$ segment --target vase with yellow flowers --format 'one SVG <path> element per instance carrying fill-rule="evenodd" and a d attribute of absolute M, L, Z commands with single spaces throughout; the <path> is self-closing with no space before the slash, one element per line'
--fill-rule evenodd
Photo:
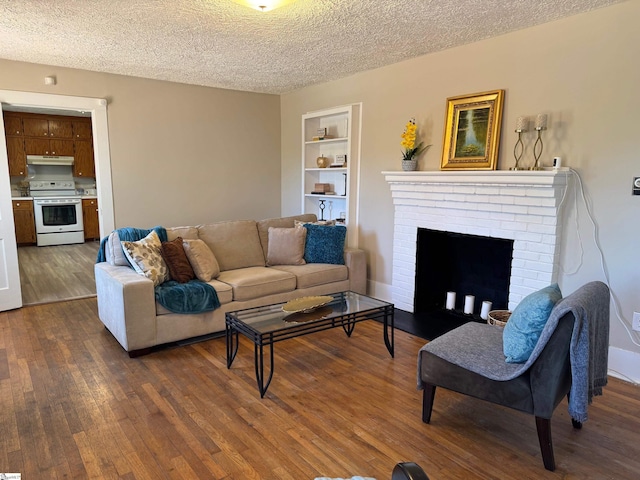
<path fill-rule="evenodd" d="M 401 145 L 404 149 L 402 152 L 402 169 L 405 171 L 411 171 L 416 170 L 417 164 L 417 156 L 427 148 L 422 141 L 417 142 L 417 127 L 415 119 L 411 118 L 405 126 L 404 132 L 401 136 L 402 140 Z"/>

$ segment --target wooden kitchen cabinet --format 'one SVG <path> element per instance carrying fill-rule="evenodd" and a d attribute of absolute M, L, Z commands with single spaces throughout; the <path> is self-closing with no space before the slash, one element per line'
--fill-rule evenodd
<path fill-rule="evenodd" d="M 84 177 L 95 178 L 95 171 L 93 149 L 93 144 L 91 140 L 74 140 L 74 156 L 73 177 Z"/>
<path fill-rule="evenodd" d="M 22 121 L 21 117 L 13 115 L 7 112 L 3 113 L 4 118 L 5 136 L 23 136 L 23 130 Z"/>
<path fill-rule="evenodd" d="M 31 113 L 4 112 L 4 120 L 9 160 L 10 176 L 25 176 L 27 172 L 26 155 L 60 156 L 74 156 L 73 176 L 95 178 L 95 170 L 91 119 L 84 117 L 65 117 Z"/>
<path fill-rule="evenodd" d="M 23 114 L 22 122 L 23 126 L 25 139 L 24 142 L 26 155 L 69 156 L 74 154 L 72 121 L 67 117 L 60 117 L 32 114 Z"/>
<path fill-rule="evenodd" d="M 84 119 L 82 120 L 76 120 L 72 121 L 73 135 L 74 140 L 90 140 L 92 137 L 92 128 L 90 119 Z"/>
<path fill-rule="evenodd" d="M 97 199 L 83 199 L 82 202 L 83 219 L 84 227 L 84 235 L 85 241 L 90 240 L 99 239 L 100 234 L 99 227 L 98 202 Z"/>
<path fill-rule="evenodd" d="M 61 156 L 74 156 L 74 140 L 39 138 L 32 138 L 28 137 L 24 139 L 26 155 L 38 155 Z"/>
<path fill-rule="evenodd" d="M 33 117 L 27 117 L 23 118 L 24 135 L 31 137 L 63 138 L 72 139 L 73 137 L 72 121 L 64 118 L 46 117 Z"/>
<path fill-rule="evenodd" d="M 9 172 L 10 176 L 19 176 L 23 177 L 27 174 L 26 157 L 23 134 L 22 118 L 11 112 L 4 112 L 3 117 L 5 130 L 8 159 Z"/>
<path fill-rule="evenodd" d="M 17 244 L 32 244 L 36 243 L 35 218 L 34 219 L 33 201 L 29 200 L 13 200 L 13 210 L 15 227 L 16 239 Z"/>
<path fill-rule="evenodd" d="M 27 169 L 25 148 L 24 139 L 21 137 L 14 137 L 6 136 L 6 142 L 8 159 L 9 171 L 10 176 L 19 176 L 24 177 L 27 173 Z"/>

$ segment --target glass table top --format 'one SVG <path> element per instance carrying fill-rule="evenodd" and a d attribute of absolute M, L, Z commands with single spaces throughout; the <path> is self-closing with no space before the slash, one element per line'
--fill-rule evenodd
<path fill-rule="evenodd" d="M 385 309 L 392 306 L 392 304 L 353 292 L 342 292 L 329 295 L 334 300 L 307 313 L 288 313 L 283 310 L 284 303 L 248 309 L 227 313 L 227 318 L 231 317 L 232 321 L 240 322 L 260 334 L 283 330 L 300 328 L 301 325 L 309 325 L 320 322 L 349 315 Z"/>

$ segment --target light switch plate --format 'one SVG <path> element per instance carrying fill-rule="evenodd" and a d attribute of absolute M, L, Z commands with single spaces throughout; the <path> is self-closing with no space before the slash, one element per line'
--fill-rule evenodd
<path fill-rule="evenodd" d="M 640 312 L 634 312 L 633 314 L 632 329 L 635 331 L 640 331 Z"/>

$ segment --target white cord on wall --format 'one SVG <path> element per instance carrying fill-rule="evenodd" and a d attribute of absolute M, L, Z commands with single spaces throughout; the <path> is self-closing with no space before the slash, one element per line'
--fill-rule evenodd
<path fill-rule="evenodd" d="M 577 189 L 574 189 L 574 198 L 575 216 L 574 220 L 575 226 L 575 230 L 578 238 L 579 256 L 579 260 L 578 264 L 572 272 L 565 271 L 563 264 L 559 264 L 563 274 L 568 275 L 573 275 L 577 273 L 580 269 L 583 263 L 584 252 L 582 244 L 582 240 L 579 227 L 579 221 L 578 200 Z M 560 210 L 564 203 L 569 186 L 567 181 L 558 209 Z M 570 171 L 577 175 L 577 174 L 574 170 L 570 169 Z"/>
<path fill-rule="evenodd" d="M 600 256 L 601 266 L 604 277 L 610 290 L 613 307 L 617 318 L 624 328 L 633 344 L 640 347 L 640 343 L 636 339 L 634 333 L 629 327 L 628 323 L 623 318 L 621 314 L 618 300 L 612 288 L 605 260 L 603 251 L 600 245 L 598 234 L 598 226 L 594 219 L 586 196 L 581 178 L 576 170 L 569 168 L 570 172 L 576 177 L 580 187 L 581 196 L 588 216 L 593 226 L 593 239 Z M 578 266 L 574 272 L 569 273 L 563 272 L 570 276 L 576 273 L 582 265 L 583 255 L 582 240 L 580 236 L 578 222 L 577 189 L 574 196 L 576 215 L 575 219 L 576 231 L 578 236 L 580 247 L 580 261 Z M 560 206 L 564 200 L 564 193 Z"/>

